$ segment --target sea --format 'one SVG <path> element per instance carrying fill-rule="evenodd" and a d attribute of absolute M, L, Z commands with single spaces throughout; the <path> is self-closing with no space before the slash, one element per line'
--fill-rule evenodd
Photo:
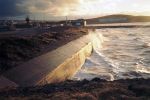
<path fill-rule="evenodd" d="M 144 79 L 150 78 L 150 28 L 146 27 L 148 28 L 140 27 L 142 28 L 109 28 L 97 29 L 94 34 L 101 34 L 101 38 L 102 42 L 98 44 L 102 48 L 94 48 L 92 53 L 91 56 L 86 59 L 85 63 L 79 71 L 74 75 L 73 79 L 76 80 L 81 80 L 85 79 L 90 80 L 97 77 L 98 78 L 110 81 L 121 79 L 125 79 L 142 78 L 146 78 Z"/>

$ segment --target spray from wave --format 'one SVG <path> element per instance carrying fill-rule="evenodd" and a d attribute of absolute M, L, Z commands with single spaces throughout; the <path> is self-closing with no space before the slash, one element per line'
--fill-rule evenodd
<path fill-rule="evenodd" d="M 95 45 L 94 48 L 92 55 L 88 58 L 87 59 L 85 63 L 82 67 L 76 74 L 73 78 L 74 79 L 81 80 L 86 79 L 90 80 L 96 77 L 110 81 L 116 80 L 119 79 L 124 79 L 131 78 L 129 79 L 136 78 L 150 78 L 150 43 L 150 36 L 149 31 L 150 33 L 150 28 L 138 28 L 140 29 L 132 28 L 128 28 L 130 29 L 124 28 L 119 28 L 117 29 L 105 29 L 95 30 L 97 31 L 93 34 L 97 34 L 96 38 L 92 37 L 95 39 L 99 39 L 99 41 L 95 40 L 93 41 Z"/>

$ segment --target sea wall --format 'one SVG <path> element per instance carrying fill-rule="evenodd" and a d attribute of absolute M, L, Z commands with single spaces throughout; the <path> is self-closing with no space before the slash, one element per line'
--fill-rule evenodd
<path fill-rule="evenodd" d="M 102 41 L 99 41 L 99 35 L 91 32 L 89 34 L 84 36 L 65 45 L 43 55 L 33 59 L 28 62 L 9 71 L 5 74 L 2 76 L 4 77 L 10 81 L 11 81 L 19 86 L 28 86 L 41 85 L 49 83 L 64 81 L 64 80 L 69 79 L 80 69 L 85 62 L 86 58 L 91 54 L 93 47 L 98 47 L 101 45 L 97 45 Z"/>
<path fill-rule="evenodd" d="M 40 81 L 36 84 L 41 84 L 39 85 L 49 83 L 58 82 L 65 81 L 63 80 L 69 79 L 81 68 L 84 63 L 86 58 L 89 56 L 90 56 L 90 55 L 92 51 L 92 43 L 90 42 L 84 47 L 80 49 L 82 50 L 78 50 L 80 51 L 72 55 L 73 56 L 67 59 L 58 66 L 56 67 L 58 68 L 54 69 L 55 70 L 51 72 L 45 77 Z"/>

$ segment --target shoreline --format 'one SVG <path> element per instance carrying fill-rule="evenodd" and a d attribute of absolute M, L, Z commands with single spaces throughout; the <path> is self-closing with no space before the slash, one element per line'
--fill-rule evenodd
<path fill-rule="evenodd" d="M 79 100 L 149 100 L 150 98 L 150 79 L 124 79 L 126 80 L 120 79 L 122 80 L 108 81 L 102 80 L 98 78 L 96 78 L 90 81 L 86 80 L 78 81 L 73 81 L 69 80 L 64 82 L 52 84 L 48 84 L 43 86 L 27 87 L 21 87 L 14 89 L 5 89 L 0 91 L 0 98 L 3 99 L 9 99 L 11 100 L 12 98 L 16 100 L 36 99 L 41 100 L 45 99 L 58 100 L 72 100 L 70 99 Z"/>
<path fill-rule="evenodd" d="M 58 83 L 48 84 L 41 86 L 22 87 L 10 88 L 5 88 L 0 90 L 0 99 L 4 100 L 7 99 L 24 100 L 33 99 L 37 99 L 41 100 L 45 99 L 58 100 L 62 99 L 63 100 L 73 100 L 71 99 L 78 100 L 149 100 L 150 98 L 150 79 L 141 79 L 143 78 L 135 79 L 123 79 L 112 81 L 108 81 L 97 78 L 95 78 L 90 81 L 86 80 L 79 81 L 69 80 L 62 82 Z M 37 56 L 52 50 L 67 43 L 73 39 L 79 38 L 79 37 L 84 35 L 87 34 L 87 30 L 73 29 L 71 29 L 69 33 L 68 31 L 64 34 L 59 34 L 63 32 L 62 30 L 58 30 L 58 35 L 55 31 L 57 30 L 53 30 L 55 35 L 53 35 L 49 33 L 39 34 L 29 38 L 29 37 L 24 39 L 24 37 L 23 36 L 23 40 L 19 38 L 19 41 L 13 42 L 11 41 L 15 41 L 13 39 L 10 41 L 5 43 L 11 43 L 11 42 L 15 44 L 15 46 L 12 46 L 12 44 L 7 47 L 11 48 L 10 47 L 14 48 L 16 45 L 15 43 L 17 43 L 21 40 L 21 44 L 26 44 L 25 48 L 29 49 L 33 47 L 30 52 L 29 54 L 33 53 L 37 53 L 39 55 L 35 55 Z M 17 49 L 13 49 L 14 51 L 9 53 L 10 55 L 6 55 L 9 57 L 16 57 L 16 55 L 11 55 L 12 54 L 13 54 L 15 50 L 18 50 L 18 47 Z M 40 47 L 35 47 L 37 46 L 36 42 L 38 42 L 39 46 Z M 35 50 L 36 51 L 37 49 L 37 52 L 31 52 Z M 71 32 L 75 32 L 72 35 Z"/>

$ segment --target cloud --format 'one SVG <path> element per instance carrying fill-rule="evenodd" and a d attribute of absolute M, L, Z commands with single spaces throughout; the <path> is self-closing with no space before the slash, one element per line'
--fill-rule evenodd
<path fill-rule="evenodd" d="M 0 0 L 0 17 L 17 16 L 28 15 L 28 14 L 40 16 L 45 15 L 50 17 L 63 16 L 89 16 L 93 15 L 97 16 L 102 15 L 107 13 L 110 14 L 124 12 L 138 12 L 146 11 L 147 13 L 148 9 L 150 9 L 149 5 L 150 1 L 148 0 L 143 1 L 139 0 L 99 0 Z"/>
<path fill-rule="evenodd" d="M 21 0 L 0 0 L 0 15 L 1 17 L 6 16 L 15 16 L 23 14 L 23 12 L 19 9 L 17 8 L 16 4 L 21 2 L 19 1 Z"/>
<path fill-rule="evenodd" d="M 23 8 L 26 12 L 31 13 L 45 13 L 53 15 L 60 15 L 58 16 L 64 15 L 65 12 L 67 12 L 67 13 L 72 11 L 75 10 L 74 7 L 75 9 L 78 5 L 79 4 L 80 0 L 25 0 L 21 2 L 17 4 L 16 3 L 17 8 L 19 8 L 23 10 Z"/>
<path fill-rule="evenodd" d="M 87 2 L 84 0 L 0 0 L 0 16 L 15 16 L 31 14 L 48 14 L 52 16 L 60 16 L 73 15 L 77 15 L 77 13 L 79 10 L 80 5 L 84 2 Z M 92 2 L 97 0 L 86 0 Z"/>

